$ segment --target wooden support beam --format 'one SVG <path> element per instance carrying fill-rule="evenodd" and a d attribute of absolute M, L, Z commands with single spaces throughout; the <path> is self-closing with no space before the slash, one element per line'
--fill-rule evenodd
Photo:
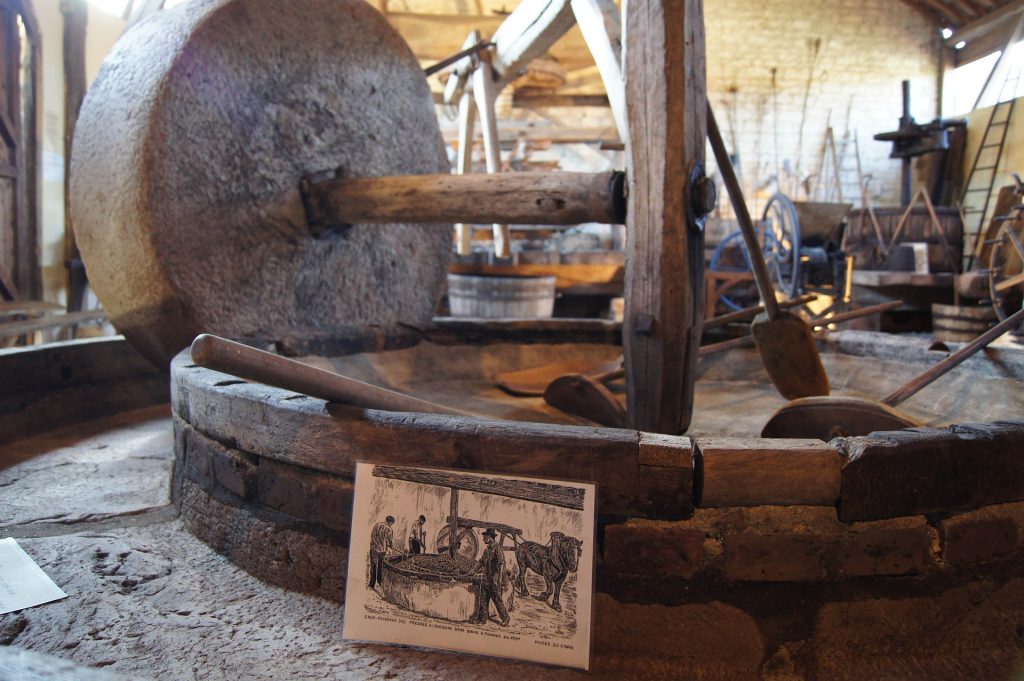
<path fill-rule="evenodd" d="M 476 109 L 472 94 L 464 91 L 459 98 L 459 114 L 457 174 L 463 175 L 469 173 L 472 165 L 473 133 Z M 458 222 L 455 226 L 457 238 L 457 254 L 462 255 L 469 255 L 472 251 L 472 225 Z"/>
<path fill-rule="evenodd" d="M 1006 26 L 1012 23 L 1012 18 L 1016 15 L 1024 12 L 1024 0 L 1013 0 L 987 13 L 980 18 L 958 28 L 950 38 L 946 40 L 946 45 L 951 48 L 961 41 L 970 42 L 989 32 Z"/>
<path fill-rule="evenodd" d="M 484 477 L 447 471 L 418 469 L 381 465 L 374 465 L 373 476 L 451 488 L 459 490 L 495 495 L 553 505 L 582 511 L 584 499 L 584 490 L 580 488 L 528 480 L 513 480 L 494 477 Z"/>
<path fill-rule="evenodd" d="M 948 22 L 955 26 L 959 26 L 968 22 L 969 18 L 961 12 L 955 7 L 948 3 L 937 0 L 912 0 L 912 4 L 919 6 L 923 6 L 938 14 L 943 20 Z"/>
<path fill-rule="evenodd" d="M 81 258 L 75 238 L 73 214 L 70 208 L 70 168 L 73 138 L 78 115 L 87 87 L 85 67 L 88 11 L 85 0 L 61 0 L 60 8 L 63 16 L 64 129 L 64 260 L 67 265 L 67 310 L 76 311 L 83 309 L 87 283 L 84 267 L 80 266 Z"/>
<path fill-rule="evenodd" d="M 572 9 L 590 51 L 600 72 L 620 138 L 627 146 L 629 138 L 627 121 L 625 91 L 621 63 L 621 24 L 619 8 L 612 0 L 571 0 Z"/>
<path fill-rule="evenodd" d="M 473 57 L 465 56 L 456 65 L 456 70 L 445 85 L 444 101 L 458 94 L 458 141 L 457 174 L 463 175 L 471 172 L 472 165 L 474 129 L 477 110 L 473 93 L 464 90 L 459 94 L 460 80 L 464 83 L 472 69 Z M 456 234 L 456 250 L 459 255 L 466 255 L 472 252 L 472 225 L 458 222 L 455 226 Z M 470 32 L 464 44 L 466 48 L 479 43 L 481 34 L 475 30 Z"/>
<path fill-rule="evenodd" d="M 530 108 L 609 107 L 610 103 L 607 95 L 587 95 L 531 93 L 518 90 L 513 94 L 513 108 Z"/>
<path fill-rule="evenodd" d="M 23 294 L 28 297 L 37 298 L 42 297 L 42 274 L 40 265 L 39 228 L 41 205 L 39 186 L 41 161 L 39 147 L 41 137 L 38 131 L 38 115 L 42 89 L 41 82 L 42 60 L 41 35 L 31 2 L 27 0 L 9 0 L 8 4 L 20 17 L 25 33 L 26 42 L 22 50 L 25 67 L 22 72 L 21 95 L 22 125 L 21 136 L 24 142 L 18 152 L 16 163 L 19 180 L 17 184 L 17 226 L 14 245 L 16 268 L 14 275 Z"/>
<path fill-rule="evenodd" d="M 627 374 L 628 406 L 631 427 L 651 432 L 674 433 L 686 431 L 692 417 L 694 377 L 704 311 L 704 242 L 702 230 L 689 218 L 692 195 L 690 175 L 703 167 L 706 135 L 706 96 L 703 9 L 701 0 L 671 2 L 626 0 L 625 80 L 631 142 L 627 155 L 628 194 L 627 223 L 629 234 L 625 286 L 626 309 L 623 336 Z"/>
<path fill-rule="evenodd" d="M 18 292 L 18 290 L 9 273 L 0 264 L 0 295 L 3 299 L 12 301 L 17 300 L 21 297 Z"/>
<path fill-rule="evenodd" d="M 25 314 L 38 315 L 50 311 L 61 310 L 63 307 L 55 303 L 51 303 L 42 301 L 14 301 L 12 302 L 0 302 L 0 316 L 7 316 L 19 314 Z"/>
<path fill-rule="evenodd" d="M 495 108 L 497 93 L 494 83 L 495 74 L 492 68 L 490 51 L 480 53 L 480 61 L 472 74 L 473 92 L 483 137 L 487 174 L 497 174 L 501 172 L 501 166 L 497 116 Z M 511 237 L 508 224 L 504 222 L 495 222 L 492 226 L 493 243 L 495 256 L 499 258 L 508 258 L 511 253 Z"/>
<path fill-rule="evenodd" d="M 0 324 L 0 337 L 14 337 L 46 329 L 66 327 L 89 321 L 104 320 L 108 317 L 104 310 L 88 310 L 58 315 L 52 315 L 31 319 Z"/>
<path fill-rule="evenodd" d="M 157 11 L 161 10 L 164 4 L 165 0 L 138 0 L 133 6 L 132 11 L 127 20 L 124 30 L 127 31 L 136 24 Z"/>
<path fill-rule="evenodd" d="M 542 55 L 574 26 L 575 20 L 569 0 L 523 0 L 493 34 L 492 40 L 495 44 L 495 58 L 493 63 L 497 92 L 520 75 L 521 71 L 534 59 Z"/>
<path fill-rule="evenodd" d="M 983 12 L 983 9 L 978 5 L 970 0 L 949 0 L 964 17 L 967 17 L 968 21 L 978 19 Z"/>
<path fill-rule="evenodd" d="M 1024 13 L 1017 15 L 1012 31 L 1008 37 L 1005 45 L 1001 51 L 995 63 L 989 72 L 975 102 L 973 109 L 979 108 L 987 92 L 997 73 L 1001 72 L 1004 64 L 1009 62 L 1007 55 L 1024 33 Z"/>
<path fill-rule="evenodd" d="M 17 139 L 16 128 L 8 116 L 6 110 L 0 106 L 0 136 L 6 145 L 14 149 L 19 146 L 19 140 Z"/>
<path fill-rule="evenodd" d="M 531 121 L 513 121 L 501 120 L 498 125 L 499 143 L 504 144 L 513 144 L 522 139 L 538 141 L 545 141 L 558 144 L 600 144 L 621 145 L 614 127 L 600 128 L 596 127 L 582 128 L 569 128 L 551 125 L 539 125 Z M 458 139 L 458 131 L 451 128 L 442 130 L 443 139 L 450 144 Z"/>

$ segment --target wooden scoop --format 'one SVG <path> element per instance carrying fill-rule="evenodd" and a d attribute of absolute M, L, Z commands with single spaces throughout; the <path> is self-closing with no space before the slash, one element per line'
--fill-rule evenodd
<path fill-rule="evenodd" d="M 191 346 L 191 356 L 194 363 L 200 366 L 288 390 L 331 401 L 345 403 L 365 408 L 393 411 L 431 413 L 464 416 L 473 415 L 317 368 L 289 358 L 267 352 L 213 335 L 203 334 L 196 337 Z"/>
<path fill-rule="evenodd" d="M 561 376 L 550 383 L 543 393 L 544 400 L 549 405 L 571 414 L 582 416 L 602 425 L 618 428 L 626 427 L 627 415 L 625 407 L 603 383 L 623 377 L 626 373 L 623 367 L 610 372 L 593 376 L 578 374 L 569 374 Z"/>
<path fill-rule="evenodd" d="M 1024 320 L 1023 308 L 915 378 L 879 402 L 851 397 L 813 397 L 797 399 L 784 406 L 772 416 L 762 430 L 761 437 L 776 438 L 816 438 L 827 441 L 838 436 L 860 436 L 873 432 L 919 426 L 920 422 L 894 409 L 898 405 L 976 353 L 1004 333 L 1014 328 Z"/>
<path fill-rule="evenodd" d="M 624 360 L 620 356 L 615 359 L 598 363 L 588 360 L 579 359 L 553 363 L 532 368 L 501 373 L 497 375 L 497 384 L 511 394 L 521 396 L 541 396 L 552 381 L 564 375 L 577 374 L 588 376 L 600 376 L 621 368 Z"/>
<path fill-rule="evenodd" d="M 601 374 L 587 375 L 571 373 L 560 376 L 551 381 L 543 392 L 543 396 L 546 403 L 567 413 L 583 417 L 604 426 L 620 428 L 626 427 L 626 410 L 623 404 L 603 383 L 622 378 L 625 374 L 625 368 L 621 367 Z M 751 336 L 743 336 L 711 344 L 700 346 L 697 356 L 701 357 L 754 343 Z"/>
<path fill-rule="evenodd" d="M 600 374 L 587 375 L 576 373 L 570 373 L 557 377 L 549 383 L 543 394 L 545 400 L 548 404 L 568 413 L 586 418 L 602 425 L 613 427 L 624 427 L 626 413 L 620 401 L 604 386 L 604 382 L 624 377 L 624 369 L 620 368 Z M 903 304 L 901 300 L 850 311 L 813 323 L 814 327 L 841 323 L 895 308 Z M 698 351 L 699 358 L 727 350 L 753 344 L 753 337 L 749 335 L 701 346 Z"/>
<path fill-rule="evenodd" d="M 513 395 L 534 397 L 543 395 L 548 386 L 555 380 L 565 375 L 579 374 L 593 378 L 609 373 L 622 366 L 623 360 L 621 356 L 616 359 L 598 363 L 581 359 L 550 363 L 545 365 L 518 370 L 498 373 L 496 377 L 497 385 Z M 704 322 L 702 329 L 706 330 L 726 325 L 734 322 L 754 319 L 765 307 L 758 305 L 715 317 Z M 796 307 L 817 299 L 817 294 L 806 294 L 796 298 L 780 303 L 780 307 Z M 712 346 L 703 346 L 700 351 L 702 355 L 706 353 L 705 347 Z"/>
<path fill-rule="evenodd" d="M 761 249 L 737 179 L 713 114 L 709 105 L 707 119 L 707 133 L 725 185 L 728 191 L 750 258 L 756 284 L 766 313 L 757 317 L 752 324 L 752 334 L 766 370 L 776 388 L 787 399 L 828 395 L 830 391 L 829 381 L 821 360 L 811 329 L 800 316 L 781 310 L 776 299 Z"/>

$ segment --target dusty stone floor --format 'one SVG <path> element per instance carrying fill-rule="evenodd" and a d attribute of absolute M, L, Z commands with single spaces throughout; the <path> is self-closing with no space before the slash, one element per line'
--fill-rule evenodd
<path fill-rule="evenodd" d="M 533 679 L 592 678 L 578 672 L 525 663 L 410 648 L 347 642 L 341 639 L 341 609 L 337 604 L 268 586 L 238 568 L 192 536 L 179 521 L 168 495 L 172 441 L 171 426 L 166 406 L 132 412 L 17 442 L 4 448 L 0 476 L 0 537 L 12 536 L 69 596 L 63 600 L 0 616 L 0 643 L 15 648 L 0 652 L 0 678 L 38 678 L 24 671 L 65 664 L 28 653 L 40 653 L 133 679 L 433 679 L 522 678 L 525 674 Z M 598 678 L 661 678 L 682 674 L 687 660 L 673 663 L 618 651 L 593 658 Z M 755 672 L 763 654 L 755 629 L 740 629 L 748 654 L 731 655 L 722 664 L 729 670 L 739 661 L 750 672 Z M 609 599 L 598 598 L 599 615 Z"/>
<path fill-rule="evenodd" d="M 924 598 L 828 605 L 789 640 L 777 632 L 768 638 L 749 614 L 723 602 L 697 602 L 673 607 L 618 604 L 603 594 L 596 597 L 593 675 L 532 664 L 418 649 L 342 641 L 342 609 L 336 604 L 268 586 L 232 564 L 187 532 L 168 495 L 173 440 L 167 405 L 131 412 L 18 441 L 0 449 L 0 537 L 13 536 L 69 596 L 64 600 L 0 617 L 0 679 L 43 678 L 264 679 L 493 679 L 632 678 L 732 679 L 875 678 L 902 669 L 894 678 L 1010 678 L 1010 669 L 1019 669 L 1013 636 L 1024 637 L 1024 625 L 1013 627 L 1024 602 L 1024 579 L 990 586 L 994 597 L 979 601 L 989 609 L 977 613 L 971 588 L 954 589 L 938 603 Z M 756 435 L 763 421 L 784 402 L 764 381 L 753 350 L 703 362 L 692 434 Z M 905 408 L 931 422 L 992 419 L 1020 413 L 1022 368 L 1015 358 L 1002 358 L 929 389 Z M 914 343 L 901 342 L 909 357 L 881 363 L 866 356 L 825 357 L 836 389 L 877 395 L 914 375 L 931 361 Z M 962 614 L 964 635 L 953 639 L 997 660 L 1000 673 L 964 667 L 960 653 L 916 632 L 945 612 Z M 930 642 L 907 659 L 906 640 L 925 640 Z M 849 635 L 854 631 L 877 632 L 878 640 Z M 68 665 L 86 665 L 91 670 L 60 673 Z M 404 381 L 386 375 L 383 383 L 403 387 Z M 801 673 L 801 667 L 817 668 L 818 675 Z M 814 646 L 802 642 L 814 630 Z M 851 630 L 850 622 L 872 622 Z"/>

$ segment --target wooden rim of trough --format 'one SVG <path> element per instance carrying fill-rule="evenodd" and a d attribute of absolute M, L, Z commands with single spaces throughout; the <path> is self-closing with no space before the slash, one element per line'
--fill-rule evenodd
<path fill-rule="evenodd" d="M 924 594 L 989 575 L 1002 580 L 1024 555 L 1024 456 L 1024 420 L 897 431 L 831 441 L 775 441 L 758 438 L 711 438 L 653 435 L 633 430 L 529 423 L 355 409 L 243 381 L 192 365 L 181 355 L 172 363 L 172 408 L 176 434 L 172 497 L 191 532 L 256 576 L 286 588 L 343 601 L 343 583 L 322 577 L 346 561 L 355 460 L 398 465 L 429 465 L 499 473 L 596 480 L 598 484 L 599 539 L 598 590 L 623 601 L 686 602 L 696 582 L 706 598 L 730 601 L 740 584 L 776 589 L 822 590 L 820 597 L 833 600 L 837 581 L 867 595 L 884 593 L 892 579 L 912 578 Z M 979 532 L 997 537 L 993 554 L 972 552 L 967 538 Z M 871 352 L 866 334 L 856 334 L 840 350 L 855 356 Z M 293 558 L 288 562 L 264 560 L 283 551 Z M 967 370 L 989 372 L 988 363 Z"/>
<path fill-rule="evenodd" d="M 696 508 L 795 505 L 836 507 L 839 520 L 847 523 L 929 513 L 965 510 L 991 504 L 1024 500 L 1024 458 L 1015 455 L 1024 445 L 1024 420 L 930 428 L 914 428 L 832 440 L 665 436 L 628 429 L 506 421 L 486 418 L 362 410 L 239 380 L 195 366 L 184 353 L 172 362 L 172 409 L 177 421 L 204 436 L 256 457 L 352 480 L 355 462 L 461 468 L 471 471 L 596 481 L 601 515 L 665 519 L 690 517 Z M 916 480 L 913 490 L 906 489 L 905 480 Z"/>

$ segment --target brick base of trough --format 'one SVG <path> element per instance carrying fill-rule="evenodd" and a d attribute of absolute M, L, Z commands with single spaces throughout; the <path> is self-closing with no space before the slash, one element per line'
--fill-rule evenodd
<path fill-rule="evenodd" d="M 697 630 L 709 646 L 724 645 L 750 656 L 720 661 L 726 671 L 741 662 L 760 678 L 1009 678 L 1019 667 L 1024 647 L 1024 421 L 919 429 L 822 442 L 651 437 L 628 431 L 617 447 L 636 448 L 636 465 L 648 476 L 664 472 L 685 488 L 687 499 L 672 501 L 661 483 L 647 481 L 637 488 L 663 500 L 630 516 L 609 512 L 600 517 L 598 537 L 598 612 L 614 612 L 614 621 L 599 623 L 597 645 L 607 652 L 623 647 L 677 660 L 693 656 L 707 670 L 711 652 L 690 649 Z M 172 365 L 172 402 L 176 437 L 173 497 L 190 531 L 254 575 L 286 588 L 342 602 L 352 493 L 351 466 L 354 460 L 386 460 L 390 451 L 380 443 L 419 427 L 434 428 L 433 417 L 380 417 L 271 388 L 253 385 L 192 366 L 181 356 Z M 487 428 L 452 425 L 444 455 L 450 466 L 474 468 L 473 450 L 460 439 Z M 632 636 L 662 617 L 659 636 Z M 692 457 L 689 469 L 677 462 L 681 451 Z M 613 498 L 611 507 L 628 507 L 628 499 Z M 600 483 L 601 469 L 588 471 Z"/>

